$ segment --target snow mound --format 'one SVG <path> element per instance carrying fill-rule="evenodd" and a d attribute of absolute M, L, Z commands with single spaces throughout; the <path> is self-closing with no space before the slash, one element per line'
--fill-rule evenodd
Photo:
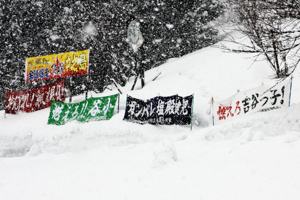
<path fill-rule="evenodd" d="M 175 145 L 172 143 L 164 141 L 158 145 L 153 153 L 154 158 L 153 161 L 153 167 L 162 167 L 164 166 L 178 161 L 178 157 Z"/>
<path fill-rule="evenodd" d="M 110 121 L 102 121 L 86 123 L 72 122 L 62 126 L 47 125 L 49 109 L 45 109 L 34 113 L 21 113 L 17 115 L 8 115 L 3 119 L 3 111 L 0 115 L 0 157 L 9 157 L 31 155 L 38 155 L 44 153 L 51 153 L 60 154 L 66 152 L 76 152 L 89 149 L 104 148 L 111 146 L 122 146 L 140 144 L 161 142 L 165 140 L 178 141 L 184 140 L 191 135 L 200 134 L 204 140 L 225 140 L 238 137 L 243 137 L 252 140 L 269 136 L 275 136 L 292 131 L 299 131 L 299 117 L 298 117 L 300 97 L 299 91 L 300 83 L 300 71 L 295 71 L 292 101 L 294 106 L 286 110 L 280 110 L 268 113 L 257 113 L 214 127 L 212 125 L 210 114 L 210 102 L 212 97 L 219 99 L 225 99 L 240 90 L 244 90 L 256 87 L 263 83 L 274 84 L 275 80 L 270 80 L 271 73 L 266 62 L 260 61 L 253 64 L 253 58 L 246 54 L 239 54 L 229 53 L 215 47 L 208 47 L 180 58 L 170 59 L 166 64 L 146 72 L 146 85 L 142 90 L 138 84 L 135 91 L 130 91 L 133 79 L 122 89 L 123 93 L 120 100 L 120 113 L 116 113 Z M 193 131 L 190 131 L 190 127 L 141 125 L 123 121 L 124 112 L 127 94 L 142 99 L 151 98 L 155 96 L 167 96 L 175 94 L 186 96 L 194 94 Z M 101 96 L 110 95 L 118 90 L 104 92 Z M 73 98 L 77 101 L 84 100 L 83 95 Z M 90 93 L 89 96 L 99 96 L 98 94 Z"/>
<path fill-rule="evenodd" d="M 219 141 L 235 139 L 239 139 L 240 141 L 245 143 L 255 141 L 262 140 L 279 137 L 287 137 L 287 141 L 291 142 L 294 140 L 296 141 L 300 139 L 300 103 L 287 109 L 281 109 L 264 113 L 253 113 L 238 120 L 233 120 L 229 122 L 206 129 L 201 137 L 205 140 L 210 141 Z"/>
<path fill-rule="evenodd" d="M 0 115 L 0 195 L 4 200 L 27 199 L 33 200 L 72 199 L 98 199 L 163 200 L 167 199 L 178 200 L 186 199 L 193 200 L 231 200 L 235 199 L 250 200 L 256 199 L 289 200 L 300 200 L 300 174 L 300 92 L 300 71 L 295 72 L 291 107 L 267 112 L 252 113 L 212 127 L 210 113 L 210 100 L 212 96 L 221 100 L 233 95 L 236 91 L 250 89 L 258 86 L 263 82 L 273 85 L 274 81 L 269 80 L 270 73 L 265 62 L 253 63 L 248 55 L 225 53 L 220 49 L 208 47 L 179 59 L 173 59 L 161 66 L 146 73 L 146 88 L 130 91 L 131 83 L 121 89 L 124 93 L 121 97 L 120 113 L 116 113 L 111 120 L 86 123 L 70 122 L 63 126 L 46 125 L 50 109 L 45 109 L 37 112 L 3 116 L 3 111 Z M 142 125 L 123 121 L 126 94 L 143 99 L 159 95 L 167 96 L 177 94 L 183 96 L 195 94 L 193 129 L 188 126 L 162 126 Z M 74 101 L 84 100 L 82 96 L 77 96 Z M 115 90 L 100 95 L 111 95 Z M 159 74 L 156 80 L 151 80 Z"/>

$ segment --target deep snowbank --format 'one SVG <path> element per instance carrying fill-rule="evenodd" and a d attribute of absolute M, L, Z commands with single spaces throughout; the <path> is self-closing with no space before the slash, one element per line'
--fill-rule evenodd
<path fill-rule="evenodd" d="M 300 130 L 299 119 L 300 106 L 296 105 L 286 110 L 280 110 L 264 113 L 255 114 L 214 127 L 198 128 L 192 132 L 174 127 L 161 127 L 145 126 L 141 129 L 135 125 L 131 125 L 131 135 L 123 135 L 116 132 L 105 136 L 104 132 L 84 132 L 88 127 L 70 125 L 69 136 L 62 137 L 56 141 L 53 136 L 53 144 L 43 146 L 37 142 L 26 156 L 17 158 L 0 158 L 0 195 L 7 200 L 20 199 L 36 200 L 69 199 L 79 200 L 84 199 L 131 199 L 156 199 L 160 200 L 171 199 L 175 200 L 190 199 L 216 200 L 220 199 L 229 200 L 236 199 L 251 200 L 255 199 L 290 200 L 298 200 L 300 196 L 299 188 L 300 184 Z M 78 134 L 76 139 L 70 134 L 72 130 Z M 150 142 L 154 138 L 154 134 L 158 139 L 154 142 Z M 119 123 L 119 119 L 113 118 Z"/>
<path fill-rule="evenodd" d="M 28 154 L 33 155 L 45 152 L 56 152 L 60 153 L 65 152 L 99 147 L 103 145 L 110 146 L 143 143 L 163 140 L 166 138 L 173 140 L 177 140 L 195 133 L 203 134 L 203 128 L 211 126 L 211 118 L 209 114 L 211 97 L 218 99 L 226 98 L 232 95 L 238 90 L 244 90 L 256 87 L 263 83 L 272 84 L 276 81 L 269 80 L 271 73 L 266 63 L 262 61 L 253 63 L 252 58 L 245 54 L 236 54 L 225 52 L 219 48 L 209 47 L 185 56 L 179 59 L 172 59 L 167 63 L 146 73 L 146 88 L 130 91 L 132 82 L 122 89 L 124 93 L 121 97 L 120 103 L 121 113 L 115 115 L 112 120 L 108 121 L 93 122 L 84 124 L 77 122 L 73 122 L 69 123 L 64 126 L 51 126 L 47 125 L 47 120 L 50 109 L 46 109 L 33 113 L 21 113 L 17 115 L 7 115 L 5 119 L 3 117 L 3 112 L 0 116 L 0 156 L 18 156 Z M 178 94 L 183 96 L 193 94 L 195 95 L 194 108 L 194 131 L 190 132 L 189 127 L 170 126 L 172 127 L 162 126 L 140 125 L 122 121 L 126 100 L 127 94 L 144 99 L 159 95 L 165 96 Z M 281 129 L 276 121 L 285 121 L 285 118 L 280 118 L 279 114 L 275 114 L 276 118 L 272 119 L 273 114 L 267 113 L 252 114 L 254 116 L 247 125 L 248 118 L 232 122 L 237 129 L 242 126 L 259 129 L 266 126 L 263 132 L 268 135 L 271 130 L 277 131 Z M 230 122 L 215 128 L 207 128 L 212 130 L 207 135 L 208 138 L 217 137 L 223 132 L 229 135 L 233 132 L 230 128 Z M 300 103 L 300 98 L 299 90 L 300 84 L 300 69 L 295 74 L 293 88 L 292 103 Z M 299 110 L 297 105 L 287 111 L 276 111 L 273 113 L 297 113 Z M 110 91 L 100 95 L 109 95 L 115 92 Z M 79 102 L 84 97 L 78 97 L 74 99 Z M 265 119 L 263 124 L 260 119 L 260 116 Z M 290 119 L 292 122 L 298 119 L 295 114 L 295 119 Z M 159 74 L 160 74 L 156 80 L 151 80 Z M 290 127 L 291 124 L 287 123 L 283 125 Z M 90 94 L 90 96 L 100 96 L 95 94 Z M 274 123 L 274 127 L 268 124 Z M 245 134 L 243 131 L 239 134 Z"/>
<path fill-rule="evenodd" d="M 130 91 L 131 83 L 122 89 L 125 93 L 121 98 L 120 113 L 115 115 L 110 121 L 103 121 L 86 123 L 72 122 L 62 126 L 47 126 L 49 108 L 33 113 L 21 113 L 17 115 L 9 115 L 4 119 L 0 112 L 0 198 L 7 200 L 23 199 L 34 200 L 70 199 L 75 200 L 85 199 L 128 200 L 142 199 L 171 200 L 193 199 L 210 200 L 251 200 L 255 199 L 296 200 L 300 199 L 300 103 L 300 70 L 295 73 L 291 108 L 262 113 L 255 113 L 212 127 L 209 112 L 211 96 L 221 100 L 232 95 L 237 91 L 257 87 L 263 82 L 273 84 L 269 79 L 270 73 L 264 62 L 253 63 L 248 55 L 225 53 L 219 49 L 210 47 L 196 52 L 179 59 L 173 59 L 161 67 L 146 72 L 147 86 L 142 90 Z M 159 95 L 195 95 L 194 118 L 194 127 L 191 132 L 190 127 L 141 125 L 122 121 L 127 94 L 144 99 Z M 162 73 L 155 81 L 151 81 L 158 73 Z M 75 97 L 76 101 L 80 101 L 83 97 Z M 110 95 L 112 91 L 101 95 Z"/>

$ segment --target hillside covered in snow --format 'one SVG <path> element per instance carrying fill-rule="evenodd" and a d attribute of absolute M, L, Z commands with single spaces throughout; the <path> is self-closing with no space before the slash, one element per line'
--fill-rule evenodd
<path fill-rule="evenodd" d="M 146 85 L 142 90 L 138 84 L 136 91 L 130 91 L 133 80 L 121 89 L 123 93 L 120 100 L 120 112 L 115 114 L 111 120 L 82 123 L 74 121 L 62 126 L 47 125 L 50 108 L 32 113 L 21 113 L 14 115 L 0 113 L 0 197 L 6 200 L 23 199 L 39 200 L 44 199 L 126 199 L 130 200 L 141 199 L 171 200 L 182 199 L 221 200 L 248 199 L 296 200 L 300 198 L 300 92 L 300 70 L 294 73 L 291 107 L 265 112 L 253 113 L 213 126 L 210 111 L 211 98 L 222 100 L 234 95 L 238 91 L 242 91 L 254 88 L 264 84 L 271 86 L 277 82 L 271 78 L 272 73 L 268 70 L 267 63 L 263 61 L 253 63 L 253 57 L 247 54 L 235 54 L 220 50 L 217 46 L 205 48 L 183 57 L 169 60 L 166 64 L 146 72 Z M 185 96 L 194 94 L 193 128 L 186 126 L 164 126 L 142 125 L 128 122 L 123 120 L 127 94 L 144 100 L 156 96 L 167 96 L 175 94 Z M 116 89 L 99 94 L 89 93 L 89 97 L 104 96 L 117 93 Z M 77 96 L 75 102 L 83 101 L 85 96 Z"/>

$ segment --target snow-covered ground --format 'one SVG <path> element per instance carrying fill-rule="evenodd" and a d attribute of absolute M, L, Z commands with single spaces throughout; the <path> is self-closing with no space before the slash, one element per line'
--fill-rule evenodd
<path fill-rule="evenodd" d="M 49 108 L 33 113 L 21 113 L 17 115 L 7 115 L 5 119 L 0 112 L 0 199 L 11 200 L 24 199 L 29 200 L 76 199 L 116 199 L 133 200 L 137 199 L 174 200 L 190 199 L 205 200 L 251 200 L 255 199 L 290 200 L 300 200 L 300 70 L 295 72 L 294 77 L 291 107 L 264 113 L 255 113 L 212 127 L 209 113 L 211 96 L 221 100 L 230 96 L 239 90 L 251 89 L 263 83 L 268 84 L 275 83 L 270 80 L 271 72 L 264 61 L 253 63 L 253 57 L 248 55 L 227 53 L 215 47 L 209 47 L 180 58 L 171 60 L 167 63 L 146 73 L 147 84 L 144 89 L 138 89 L 132 92 L 128 90 L 132 83 L 121 89 L 125 92 L 121 97 L 120 113 L 115 115 L 110 121 L 103 121 L 86 123 L 72 122 L 62 126 L 47 126 Z M 194 125 L 192 132 L 190 127 L 141 125 L 123 121 L 125 102 L 127 94 L 144 99 L 159 95 L 167 96 L 175 94 L 184 95 L 195 94 Z M 158 73 L 162 73 L 155 81 L 151 81 Z M 84 97 L 77 97 L 79 102 Z M 101 95 L 111 94 L 111 91 Z"/>

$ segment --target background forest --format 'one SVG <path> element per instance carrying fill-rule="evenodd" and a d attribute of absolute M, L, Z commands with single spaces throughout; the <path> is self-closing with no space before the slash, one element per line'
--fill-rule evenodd
<path fill-rule="evenodd" d="M 185 0 L 148 0 L 144 1 L 134 0 L 130 1 L 120 0 L 87 0 L 83 1 L 69 0 L 0 0 L 0 64 L 0 108 L 2 108 L 4 91 L 9 90 L 30 88 L 46 84 L 54 80 L 28 84 L 24 84 L 25 58 L 28 57 L 88 49 L 90 50 L 90 57 L 89 76 L 74 77 L 66 79 L 65 83 L 73 96 L 88 91 L 101 92 L 113 82 L 124 86 L 129 78 L 163 63 L 172 58 L 181 56 L 211 45 L 222 39 L 218 33 L 215 21 L 219 24 L 235 24 L 233 32 L 239 32 L 250 40 L 244 45 L 236 41 L 230 41 L 237 44 L 237 49 L 225 49 L 240 53 L 249 53 L 254 55 L 255 60 L 261 58 L 267 61 L 274 73 L 274 78 L 284 78 L 293 73 L 300 61 L 300 0 Z M 144 42 L 137 53 L 133 51 L 128 42 L 127 35 L 128 26 L 133 20 L 139 23 Z"/>
<path fill-rule="evenodd" d="M 2 99 L 4 89 L 20 89 L 33 87 L 37 84 L 45 84 L 47 82 L 24 85 L 25 58 L 34 56 L 71 51 L 90 49 L 90 77 L 79 77 L 65 80 L 68 86 L 73 81 L 71 91 L 73 95 L 81 93 L 87 89 L 100 92 L 113 80 L 121 85 L 125 85 L 129 77 L 137 73 L 136 62 L 140 63 L 139 68 L 146 70 L 157 66 L 170 58 L 178 57 L 215 43 L 218 39 L 217 32 L 210 23 L 222 14 L 222 5 L 218 1 L 210 0 L 201 1 L 193 0 L 186 1 L 176 0 L 121 1 L 93 0 L 80 1 L 70 0 L 41 0 L 37 1 L 31 0 L 0 0 L 0 43 L 2 47 L 0 54 L 0 95 Z M 133 20 L 140 22 L 140 29 L 143 35 L 144 42 L 137 55 L 132 51 L 127 40 L 127 30 L 129 23 Z"/>

